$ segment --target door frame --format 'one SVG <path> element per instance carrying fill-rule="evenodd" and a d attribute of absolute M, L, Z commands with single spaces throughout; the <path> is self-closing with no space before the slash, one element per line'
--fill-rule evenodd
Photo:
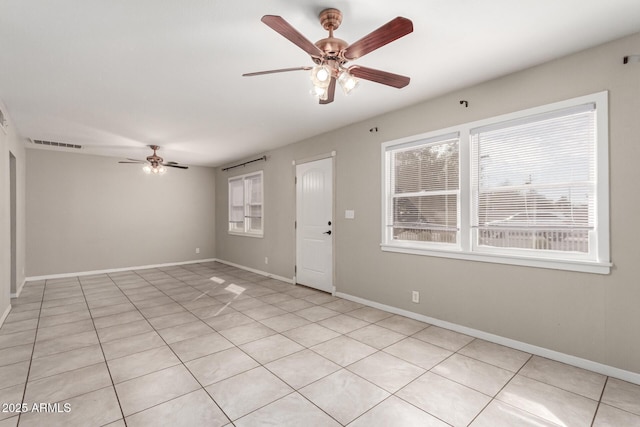
<path fill-rule="evenodd" d="M 297 180 L 296 167 L 299 165 L 316 161 L 328 159 L 332 159 L 331 165 L 332 169 L 332 185 L 331 210 L 333 235 L 335 236 L 336 232 L 336 150 L 325 153 L 292 161 L 292 166 L 294 178 L 294 186 L 293 190 L 294 204 L 294 232 L 293 236 L 294 256 L 294 274 L 293 279 L 294 285 L 298 285 L 297 278 L 298 251 L 297 244 L 297 223 L 298 219 L 297 212 L 298 203 L 297 196 L 297 187 L 296 178 Z M 331 238 L 331 262 L 332 266 L 331 289 L 331 295 L 335 296 L 336 292 L 336 242 L 336 238 Z"/>
<path fill-rule="evenodd" d="M 10 220 L 10 293 L 12 297 L 18 297 L 17 272 L 17 160 L 14 154 L 9 150 L 9 178 L 10 200 L 9 212 Z"/>

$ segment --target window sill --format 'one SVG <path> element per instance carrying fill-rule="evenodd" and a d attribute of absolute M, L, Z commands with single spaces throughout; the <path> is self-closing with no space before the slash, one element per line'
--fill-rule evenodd
<path fill-rule="evenodd" d="M 230 235 L 246 237 L 257 238 L 262 238 L 264 237 L 263 234 L 248 233 L 238 232 L 228 231 L 229 236 Z"/>
<path fill-rule="evenodd" d="M 572 271 L 606 275 L 610 273 L 612 264 L 603 262 L 560 260 L 546 259 L 517 256 L 510 256 L 472 252 L 448 250 L 436 250 L 385 244 L 381 244 L 382 251 L 446 258 L 484 262 L 551 269 Z"/>

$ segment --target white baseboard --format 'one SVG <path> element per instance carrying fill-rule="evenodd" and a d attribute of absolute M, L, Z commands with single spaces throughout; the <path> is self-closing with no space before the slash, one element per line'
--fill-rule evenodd
<path fill-rule="evenodd" d="M 336 292 L 336 296 L 382 310 L 457 332 L 536 355 L 560 362 L 640 385 L 640 373 L 625 370 L 552 350 L 493 334 L 445 321 L 412 312 L 361 298 L 340 292 Z"/>
<path fill-rule="evenodd" d="M 105 274 L 124 271 L 146 269 L 182 265 L 211 262 L 218 262 L 248 271 L 270 278 L 272 278 L 291 284 L 296 283 L 292 279 L 255 269 L 227 261 L 214 258 L 210 258 L 208 259 L 194 260 L 188 261 L 168 263 L 139 266 L 134 266 L 118 268 L 68 273 L 35 276 L 27 277 L 20 288 L 20 292 L 25 282 L 52 279 L 94 275 L 101 274 Z"/>
<path fill-rule="evenodd" d="M 27 279 L 25 278 L 22 282 L 20 286 L 16 289 L 16 292 L 11 294 L 10 297 L 13 298 L 18 298 L 23 289 Z"/>
<path fill-rule="evenodd" d="M 124 271 L 146 269 L 164 267 L 210 262 L 217 261 L 214 257 L 208 259 L 194 260 L 179 262 L 168 263 L 138 266 L 134 266 L 100 270 L 56 274 L 37 276 L 27 277 L 25 281 L 33 281 L 51 279 L 63 278 L 81 276 L 87 276 L 101 274 L 105 274 Z"/>
<path fill-rule="evenodd" d="M 0 318 L 0 327 L 2 326 L 5 320 L 9 314 L 12 308 L 11 304 L 9 304 Z"/>
<path fill-rule="evenodd" d="M 292 278 L 288 278 L 270 273 L 231 262 L 219 259 L 216 259 L 215 261 L 231 266 L 238 268 L 258 274 L 271 278 L 279 280 L 287 283 L 294 284 L 296 279 Z"/>

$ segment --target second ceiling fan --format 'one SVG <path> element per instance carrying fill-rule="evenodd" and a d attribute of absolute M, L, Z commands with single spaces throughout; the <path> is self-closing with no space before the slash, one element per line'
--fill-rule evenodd
<path fill-rule="evenodd" d="M 398 17 L 351 44 L 334 36 L 333 32 L 338 29 L 342 21 L 342 14 L 338 9 L 324 9 L 319 16 L 321 24 L 325 30 L 329 31 L 329 37 L 319 40 L 315 44 L 311 42 L 280 16 L 270 15 L 263 16 L 261 21 L 309 54 L 316 65 L 312 67 L 297 67 L 256 72 L 243 74 L 243 76 L 252 76 L 300 70 L 312 70 L 311 78 L 315 93 L 318 97 L 320 104 L 327 104 L 333 102 L 337 81 L 347 94 L 357 83 L 356 78 L 367 80 L 397 88 L 402 88 L 409 84 L 410 78 L 405 76 L 357 65 L 346 67 L 347 62 L 361 57 L 387 44 L 412 32 L 414 27 L 410 19 Z"/>
<path fill-rule="evenodd" d="M 161 148 L 155 144 L 147 146 L 153 150 L 153 154 L 147 157 L 146 160 L 128 159 L 125 161 L 119 161 L 119 163 L 132 163 L 143 164 L 143 171 L 148 174 L 164 174 L 166 171 L 166 167 L 169 167 L 181 169 L 188 169 L 188 166 L 181 165 L 176 162 L 170 161 L 166 161 L 161 157 L 157 155 L 157 151 Z"/>

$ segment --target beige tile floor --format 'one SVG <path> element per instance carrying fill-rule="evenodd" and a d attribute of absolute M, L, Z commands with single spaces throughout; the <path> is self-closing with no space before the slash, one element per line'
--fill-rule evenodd
<path fill-rule="evenodd" d="M 27 283 L 0 331 L 0 426 L 225 426 L 469 426 L 640 426 L 640 386 L 635 385 L 358 304 L 299 286 L 295 286 L 216 262 Z"/>

